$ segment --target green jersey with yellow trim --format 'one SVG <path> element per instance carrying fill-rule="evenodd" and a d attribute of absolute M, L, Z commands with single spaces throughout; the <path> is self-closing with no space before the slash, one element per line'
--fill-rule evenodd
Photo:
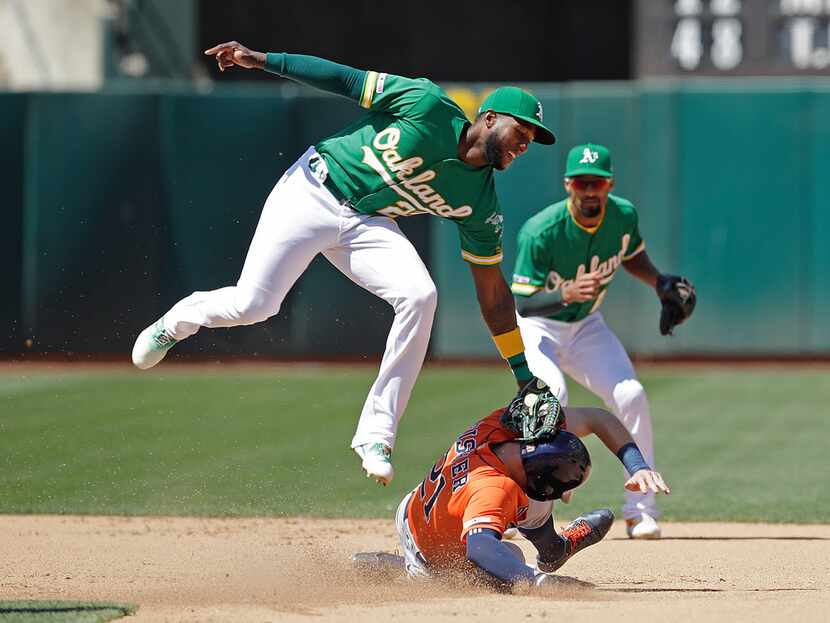
<path fill-rule="evenodd" d="M 571 212 L 567 199 L 547 207 L 528 220 L 522 227 L 518 236 L 518 252 L 511 289 L 518 296 L 529 296 L 541 290 L 554 291 L 566 285 L 580 275 L 596 271 L 601 274 L 601 287 L 597 298 L 588 302 L 570 304 L 548 318 L 559 321 L 574 322 L 583 319 L 601 305 L 610 283 L 621 264 L 644 250 L 645 245 L 639 233 L 637 213 L 632 203 L 621 197 L 609 195 L 603 218 L 598 226 L 589 230 L 577 223 Z"/>
<path fill-rule="evenodd" d="M 357 211 L 368 214 L 382 214 L 393 218 L 428 213 L 452 220 L 458 226 L 463 259 L 472 263 L 489 265 L 501 262 L 502 211 L 496 195 L 493 167 L 472 167 L 458 158 L 458 146 L 463 128 L 469 123 L 464 113 L 436 84 L 424 78 L 414 79 L 369 71 L 365 75 L 359 102 L 361 106 L 370 110 L 369 114 L 340 132 L 321 141 L 315 147 L 327 163 L 330 179 Z"/>

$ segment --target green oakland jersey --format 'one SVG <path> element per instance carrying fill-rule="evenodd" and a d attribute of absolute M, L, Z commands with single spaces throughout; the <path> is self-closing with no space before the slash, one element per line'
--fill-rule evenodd
<path fill-rule="evenodd" d="M 321 141 L 316 147 L 327 163 L 330 179 L 358 212 L 382 214 L 393 218 L 428 213 L 454 221 L 458 226 L 463 259 L 476 264 L 498 264 L 502 259 L 501 241 L 503 216 L 496 194 L 492 167 L 473 167 L 458 159 L 458 147 L 461 134 L 468 121 L 462 110 L 436 85 L 427 79 L 415 79 L 367 71 L 359 104 L 370 110 L 369 114 L 344 130 Z"/>
<path fill-rule="evenodd" d="M 554 291 L 566 285 L 581 274 L 597 271 L 601 274 L 601 288 L 596 299 L 580 303 L 573 303 L 548 318 L 559 321 L 574 322 L 582 319 L 599 307 L 605 296 L 609 285 L 621 263 L 644 251 L 645 245 L 638 230 L 638 216 L 632 203 L 621 197 L 609 195 L 604 215 L 598 227 L 588 229 L 577 223 L 570 210 L 569 201 L 564 200 L 547 207 L 527 221 L 519 231 L 517 257 L 511 289 L 516 295 L 529 296 L 540 290 Z"/>

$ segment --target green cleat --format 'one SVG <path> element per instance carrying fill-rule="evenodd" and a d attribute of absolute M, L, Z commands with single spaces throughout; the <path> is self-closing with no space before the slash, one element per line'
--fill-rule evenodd
<path fill-rule="evenodd" d="M 165 356 L 168 350 L 174 346 L 177 342 L 164 328 L 163 317 L 142 331 L 136 340 L 132 353 L 132 360 L 135 366 L 142 370 L 151 368 L 160 362 Z"/>
<path fill-rule="evenodd" d="M 377 482 L 385 486 L 394 478 L 394 469 L 391 462 L 391 449 L 387 444 L 377 442 L 359 445 L 354 448 L 355 452 L 362 458 L 362 467 L 366 472 L 368 477 L 375 479 Z"/>

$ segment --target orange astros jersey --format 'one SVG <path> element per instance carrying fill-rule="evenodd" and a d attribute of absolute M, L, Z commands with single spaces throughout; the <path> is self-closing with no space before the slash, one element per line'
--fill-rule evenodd
<path fill-rule="evenodd" d="M 516 482 L 508 477 L 506 467 L 491 449 L 490 444 L 514 439 L 516 435 L 502 427 L 499 420 L 504 409 L 499 409 L 460 435 L 446 453 L 440 457 L 422 483 L 413 492 L 407 513 L 409 528 L 421 553 L 431 565 L 447 566 L 466 558 L 466 534 L 472 528 L 489 528 L 501 534 L 510 523 L 518 523 L 526 517 L 529 500 Z"/>

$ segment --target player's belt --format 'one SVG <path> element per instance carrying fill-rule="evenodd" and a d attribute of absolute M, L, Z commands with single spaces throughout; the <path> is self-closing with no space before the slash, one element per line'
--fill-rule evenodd
<path fill-rule="evenodd" d="M 333 181 L 329 175 L 324 179 L 323 184 L 331 193 L 337 200 L 341 205 L 346 205 L 351 206 L 351 203 Z"/>
<path fill-rule="evenodd" d="M 308 161 L 309 168 L 318 180 L 322 179 L 322 183 L 330 192 L 335 198 L 340 205 L 346 205 L 351 207 L 351 203 L 343 193 L 332 180 L 329 174 L 327 165 L 321 155 L 315 153 Z"/>

